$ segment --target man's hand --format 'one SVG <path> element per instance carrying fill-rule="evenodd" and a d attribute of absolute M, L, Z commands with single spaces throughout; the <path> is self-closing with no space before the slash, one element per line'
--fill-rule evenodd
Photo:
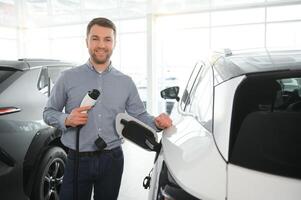
<path fill-rule="evenodd" d="M 168 127 L 172 126 L 172 121 L 170 117 L 164 113 L 161 113 L 160 115 L 155 118 L 155 125 L 158 126 L 156 127 L 161 129 L 170 128 Z"/>
<path fill-rule="evenodd" d="M 88 114 L 85 112 L 86 113 L 82 113 L 83 111 L 87 111 L 91 109 L 91 106 L 84 106 L 82 107 L 74 108 L 70 114 L 68 116 L 65 121 L 65 126 L 77 127 L 79 125 L 85 125 L 87 122 L 88 118 Z"/>

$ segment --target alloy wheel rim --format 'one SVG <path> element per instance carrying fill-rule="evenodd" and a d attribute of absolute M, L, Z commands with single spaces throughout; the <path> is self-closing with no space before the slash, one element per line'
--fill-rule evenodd
<path fill-rule="evenodd" d="M 44 172 L 43 177 L 42 184 L 40 188 L 40 195 L 43 199 L 44 200 L 58 200 L 59 198 L 59 193 L 61 184 L 62 184 L 65 165 L 65 164 L 63 160 L 59 158 L 55 158 L 57 159 L 52 160 L 52 162 L 47 165 L 47 167 Z"/>

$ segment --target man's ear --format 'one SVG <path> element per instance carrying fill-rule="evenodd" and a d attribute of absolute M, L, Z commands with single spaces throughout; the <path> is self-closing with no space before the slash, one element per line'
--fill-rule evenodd
<path fill-rule="evenodd" d="M 85 39 L 86 43 L 86 47 L 88 48 L 88 38 Z"/>

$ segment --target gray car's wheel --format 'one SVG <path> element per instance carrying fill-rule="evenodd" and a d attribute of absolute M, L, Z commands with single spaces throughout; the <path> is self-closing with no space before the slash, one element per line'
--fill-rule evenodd
<path fill-rule="evenodd" d="M 50 147 L 44 155 L 40 163 L 37 176 L 34 185 L 32 199 L 35 200 L 58 200 L 59 198 L 59 193 L 62 182 L 65 166 L 66 161 L 67 157 L 65 152 L 62 148 L 58 147 Z"/>

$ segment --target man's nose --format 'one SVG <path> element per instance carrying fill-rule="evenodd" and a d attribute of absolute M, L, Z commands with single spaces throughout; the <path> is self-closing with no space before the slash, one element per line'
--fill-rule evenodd
<path fill-rule="evenodd" d="M 105 47 L 105 42 L 103 40 L 99 40 L 98 44 L 96 45 L 99 47 Z"/>

